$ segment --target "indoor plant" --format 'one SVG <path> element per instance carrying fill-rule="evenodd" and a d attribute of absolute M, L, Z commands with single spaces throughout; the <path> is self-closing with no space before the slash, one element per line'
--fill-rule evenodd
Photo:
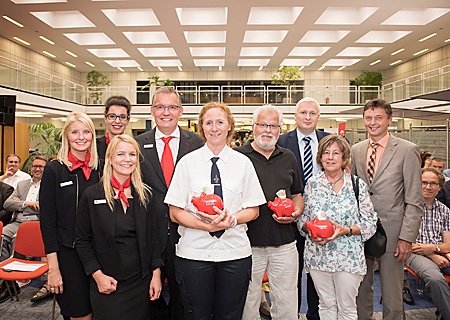
<path fill-rule="evenodd" d="M 366 101 L 372 99 L 377 98 L 379 89 L 375 88 L 375 87 L 381 88 L 382 84 L 382 73 L 378 71 L 363 71 L 356 76 L 355 81 L 355 85 L 360 86 L 367 86 L 367 88 L 364 88 L 363 92 L 360 93 L 361 101 Z"/>
<path fill-rule="evenodd" d="M 96 70 L 92 70 L 87 74 L 86 79 L 89 93 L 89 97 L 93 99 L 93 103 L 96 104 L 100 104 L 102 103 L 100 98 L 105 90 L 105 87 L 109 86 L 111 82 L 108 75 L 106 75 Z"/>
<path fill-rule="evenodd" d="M 283 99 L 283 103 L 291 103 L 290 87 L 293 81 L 302 79 L 301 78 L 301 71 L 299 66 L 281 66 L 277 71 L 276 73 L 271 76 L 272 81 L 270 82 L 273 84 L 277 85 L 286 86 L 288 93 L 287 97 Z"/>

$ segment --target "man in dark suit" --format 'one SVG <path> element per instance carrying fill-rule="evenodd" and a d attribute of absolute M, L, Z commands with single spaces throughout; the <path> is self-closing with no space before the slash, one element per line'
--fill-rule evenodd
<path fill-rule="evenodd" d="M 387 246 L 386 253 L 378 260 L 379 264 L 383 305 L 383 320 L 400 320 L 404 318 L 404 307 L 402 298 L 404 261 L 412 254 L 412 244 L 416 240 L 423 213 L 423 199 L 421 187 L 421 160 L 418 146 L 411 142 L 395 137 L 387 131 L 392 121 L 392 109 L 389 103 L 381 99 L 373 99 L 364 105 L 363 120 L 370 138 L 353 146 L 351 150 L 351 162 L 352 174 L 358 175 L 367 185 L 369 193 L 375 209 L 383 225 L 387 235 Z M 357 299 L 358 319 L 364 320 L 371 319 L 373 312 L 373 272 L 374 258 L 366 256 L 367 273 L 360 287 Z"/>
<path fill-rule="evenodd" d="M 12 211 L 5 210 L 4 207 L 4 203 L 13 192 L 14 188 L 6 183 L 0 182 L 0 220 L 3 224 L 3 226 L 5 226 L 10 222 L 12 215 Z"/>
<path fill-rule="evenodd" d="M 177 224 L 171 222 L 169 216 L 169 209 L 164 200 L 171 177 L 164 174 L 161 163 L 164 151 L 170 149 L 174 165 L 186 154 L 202 146 L 203 142 L 197 134 L 183 129 L 178 126 L 178 121 L 183 112 L 183 108 L 178 94 L 172 87 L 161 87 L 154 93 L 151 111 L 157 126 L 151 130 L 136 137 L 144 158 L 141 168 L 144 182 L 152 188 L 153 198 L 153 212 L 157 214 L 160 247 L 165 266 L 162 271 L 163 280 L 167 277 L 169 286 L 170 298 L 170 320 L 183 320 L 183 312 L 176 280 L 174 267 L 175 245 L 178 241 L 179 237 Z M 160 299 L 160 306 L 164 301 Z M 166 143 L 171 148 L 167 149 Z"/>
<path fill-rule="evenodd" d="M 105 103 L 104 115 L 104 119 L 106 127 L 106 131 L 105 136 L 96 139 L 97 149 L 97 153 L 100 159 L 104 159 L 105 157 L 107 147 L 110 141 L 116 136 L 124 133 L 129 122 L 130 121 L 131 105 L 128 99 L 122 96 L 111 96 Z"/>
<path fill-rule="evenodd" d="M 315 161 L 319 142 L 322 138 L 329 134 L 325 132 L 316 130 L 320 114 L 320 105 L 315 99 L 306 97 L 302 99 L 297 103 L 296 112 L 294 116 L 297 126 L 297 128 L 280 136 L 277 144 L 292 151 L 296 157 L 303 183 L 305 186 L 308 177 L 305 178 L 304 168 L 305 142 L 304 138 L 309 136 L 312 155 L 313 169 L 312 174 L 314 175 L 322 170 Z M 319 319 L 318 307 L 319 301 L 312 279 L 308 273 L 307 278 L 307 300 L 308 304 L 307 319 L 312 320 Z M 303 255 L 305 243 L 305 238 L 301 236 L 295 223 L 292 223 L 297 242 L 297 249 L 299 254 L 299 258 L 298 297 L 298 307 L 300 310 L 301 302 L 301 278 L 303 270 Z"/>

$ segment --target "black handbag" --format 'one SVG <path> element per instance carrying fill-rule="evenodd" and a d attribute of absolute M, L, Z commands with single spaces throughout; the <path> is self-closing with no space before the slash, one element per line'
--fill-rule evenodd
<path fill-rule="evenodd" d="M 378 258 L 382 256 L 386 252 L 387 236 L 385 231 L 379 218 L 378 217 L 376 227 L 376 232 L 371 238 L 364 242 L 364 247 L 365 255 Z M 357 202 L 358 208 L 359 211 L 359 178 L 352 175 L 352 182 L 353 188 Z M 356 177 L 356 182 L 355 180 Z"/>

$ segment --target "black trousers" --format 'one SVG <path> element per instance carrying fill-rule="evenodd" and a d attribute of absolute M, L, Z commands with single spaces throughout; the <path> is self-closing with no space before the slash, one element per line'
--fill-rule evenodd
<path fill-rule="evenodd" d="M 241 259 L 221 262 L 198 261 L 176 257 L 175 264 L 177 281 L 179 285 L 181 298 L 185 313 L 185 320 L 232 320 L 241 319 L 245 303 L 249 283 L 251 275 L 251 266 L 252 262 L 251 257 Z"/>
<path fill-rule="evenodd" d="M 307 286 L 306 290 L 307 294 L 307 299 L 308 307 L 307 311 L 306 316 L 308 320 L 319 320 L 319 298 L 314 285 L 312 278 L 308 272 L 307 277 Z M 297 228 L 296 223 L 293 223 L 294 232 L 297 242 L 296 244 L 299 255 L 299 263 L 298 286 L 298 310 L 300 310 L 301 304 L 302 280 L 302 276 L 304 264 L 304 257 L 305 237 L 301 236 Z"/>

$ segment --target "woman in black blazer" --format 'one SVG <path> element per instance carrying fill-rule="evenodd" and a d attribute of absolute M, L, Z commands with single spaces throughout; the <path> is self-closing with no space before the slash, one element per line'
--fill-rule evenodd
<path fill-rule="evenodd" d="M 155 216 L 150 210 L 151 190 L 142 181 L 139 162 L 139 146 L 131 136 L 119 135 L 112 139 L 106 151 L 105 164 L 102 181 L 86 190 L 81 199 L 76 222 L 76 234 L 75 245 L 87 275 L 91 276 L 90 296 L 94 315 L 97 320 L 107 319 L 134 320 L 149 319 L 150 300 L 158 299 L 162 286 L 160 276 L 160 268 L 163 264 L 159 250 Z"/>
<path fill-rule="evenodd" d="M 39 197 L 40 209 L 40 225 L 49 265 L 48 282 L 51 292 L 57 294 L 56 298 L 60 307 L 63 316 L 75 319 L 92 320 L 92 314 L 89 296 L 89 279 L 85 274 L 80 260 L 74 246 L 75 218 L 79 200 L 84 190 L 100 180 L 100 174 L 95 139 L 95 130 L 91 119 L 85 113 L 73 112 L 68 116 L 63 129 L 62 140 L 62 146 L 55 161 L 51 161 L 47 164 L 42 178 Z"/>

